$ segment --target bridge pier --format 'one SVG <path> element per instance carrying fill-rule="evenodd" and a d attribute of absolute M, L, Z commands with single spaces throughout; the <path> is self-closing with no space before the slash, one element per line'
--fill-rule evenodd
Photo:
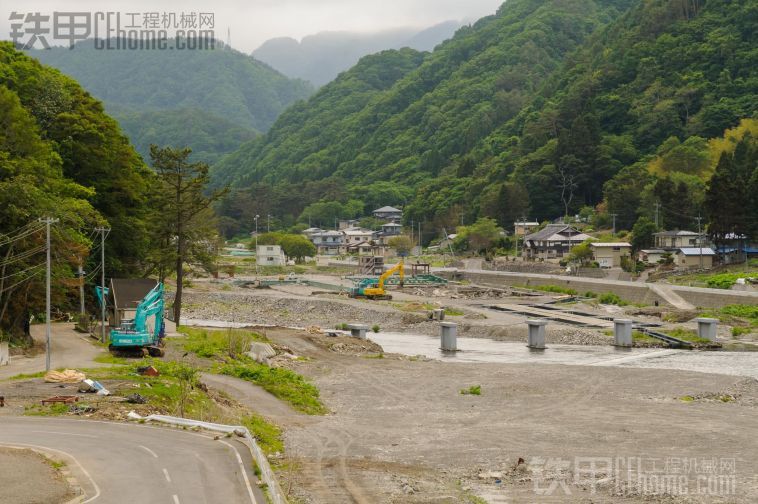
<path fill-rule="evenodd" d="M 538 319 L 530 319 L 526 321 L 528 328 L 528 342 L 527 346 L 532 349 L 546 349 L 545 340 L 545 328 L 548 322 L 546 320 Z"/>

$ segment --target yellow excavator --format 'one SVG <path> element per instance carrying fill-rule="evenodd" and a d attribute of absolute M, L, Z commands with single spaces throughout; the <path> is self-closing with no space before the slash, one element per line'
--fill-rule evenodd
<path fill-rule="evenodd" d="M 363 280 L 356 286 L 351 289 L 349 293 L 349 297 L 354 298 L 364 298 L 378 300 L 391 300 L 392 296 L 386 293 L 384 287 L 386 280 L 396 273 L 399 275 L 399 286 L 403 287 L 405 272 L 402 258 L 396 265 L 385 272 L 380 276 L 378 280 L 373 278 L 368 278 Z"/>

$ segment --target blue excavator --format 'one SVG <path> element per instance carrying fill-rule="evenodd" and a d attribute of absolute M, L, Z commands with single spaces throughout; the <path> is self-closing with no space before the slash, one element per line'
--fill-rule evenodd
<path fill-rule="evenodd" d="M 132 353 L 139 352 L 145 355 L 161 357 L 164 355 L 163 344 L 163 339 L 165 335 L 164 312 L 164 285 L 159 283 L 138 303 L 134 318 L 130 320 L 122 320 L 121 325 L 111 329 L 109 350 L 114 353 Z M 98 296 L 102 303 L 102 294 L 98 291 Z"/>

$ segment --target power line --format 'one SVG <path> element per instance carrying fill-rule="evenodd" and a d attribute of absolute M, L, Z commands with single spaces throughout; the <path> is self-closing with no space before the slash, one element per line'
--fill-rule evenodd
<path fill-rule="evenodd" d="M 24 231 L 23 232 L 23 228 L 19 230 L 14 231 L 14 233 L 18 231 L 22 231 L 22 232 L 15 236 L 10 236 L 1 240 L 0 241 L 0 246 L 4 246 L 13 243 L 31 235 L 40 231 L 45 227 L 43 226 L 38 226 Z"/>
<path fill-rule="evenodd" d="M 27 277 L 23 279 L 8 287 L 4 287 L 1 291 L 0 289 L 0 294 L 7 292 L 14 289 L 21 284 L 30 280 L 35 276 L 42 272 L 41 268 L 40 270 L 33 273 Z"/>
<path fill-rule="evenodd" d="M 5 280 L 24 273 L 33 269 L 41 267 L 45 265 L 45 263 L 43 262 L 20 271 L 13 273 L 12 273 L 1 278 L 0 279 L 1 280 Z"/>
<path fill-rule="evenodd" d="M 18 262 L 31 257 L 45 250 L 45 245 L 42 245 L 35 248 L 21 253 L 17 255 L 12 256 L 4 261 L 0 262 L 0 266 L 4 266 Z"/>

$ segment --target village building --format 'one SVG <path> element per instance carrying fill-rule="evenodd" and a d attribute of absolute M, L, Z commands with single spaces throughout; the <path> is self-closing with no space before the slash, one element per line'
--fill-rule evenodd
<path fill-rule="evenodd" d="M 659 264 L 664 258 L 666 254 L 670 254 L 671 253 L 661 249 L 644 249 L 639 251 L 639 260 L 647 264 L 652 265 Z"/>
<path fill-rule="evenodd" d="M 678 268 L 689 269 L 711 269 L 713 266 L 713 260 L 716 254 L 714 250 L 709 247 L 696 247 L 692 248 L 680 248 L 675 255 L 675 263 Z"/>
<path fill-rule="evenodd" d="M 256 249 L 256 263 L 260 266 L 286 266 L 286 257 L 280 245 L 258 245 Z"/>
<path fill-rule="evenodd" d="M 518 221 L 514 223 L 514 235 L 517 236 L 522 237 L 533 232 L 537 228 L 539 227 L 539 222 L 533 221 Z"/>
<path fill-rule="evenodd" d="M 685 248 L 699 246 L 708 246 L 706 234 L 702 233 L 699 234 L 695 232 L 684 230 L 673 230 L 660 232 L 654 234 L 655 242 L 655 248 L 671 251 L 675 251 L 681 248 Z"/>
<path fill-rule="evenodd" d="M 403 211 L 399 209 L 389 206 L 384 207 L 380 208 L 373 211 L 372 214 L 376 219 L 382 220 L 395 223 L 399 223 L 402 219 L 403 215 Z"/>
<path fill-rule="evenodd" d="M 344 244 L 344 240 L 345 236 L 342 232 L 333 230 L 325 231 L 324 230 L 311 234 L 310 239 L 316 247 L 319 255 L 338 255 L 346 251 Z"/>
<path fill-rule="evenodd" d="M 622 258 L 631 258 L 631 244 L 627 242 L 610 242 L 608 243 L 596 242 L 589 244 L 592 250 L 594 259 L 601 268 L 610 268 L 621 267 L 622 263 Z"/>
<path fill-rule="evenodd" d="M 528 235 L 524 239 L 524 257 L 528 259 L 548 259 L 561 258 L 568 254 L 571 248 L 581 243 L 590 238 L 590 236 L 579 231 L 571 226 L 564 224 L 548 224 L 544 229 Z"/>

